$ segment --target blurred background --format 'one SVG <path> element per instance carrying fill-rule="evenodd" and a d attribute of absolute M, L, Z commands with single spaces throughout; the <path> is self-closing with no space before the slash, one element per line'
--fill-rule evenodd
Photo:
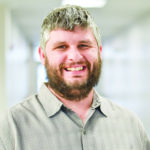
<path fill-rule="evenodd" d="M 87 8 L 94 18 L 99 27 L 101 34 L 103 49 L 103 56 L 102 54 L 103 64 L 102 73 L 100 81 L 96 88 L 102 95 L 119 104 L 135 112 L 142 121 L 149 135 L 150 135 L 150 1 L 148 0 L 102 0 L 92 0 L 91 2 L 87 0 L 75 0 L 71 2 L 59 0 L 7 0 L 0 0 L 0 111 L 3 111 L 21 101 L 26 97 L 37 92 L 40 87 L 42 82 L 46 80 L 44 68 L 40 63 L 38 55 L 38 50 L 40 34 L 40 29 L 43 19 L 48 13 L 52 9 L 67 3 L 76 3 Z"/>

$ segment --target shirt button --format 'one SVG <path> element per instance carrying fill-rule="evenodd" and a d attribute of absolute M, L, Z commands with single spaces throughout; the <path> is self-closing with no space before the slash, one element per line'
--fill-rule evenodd
<path fill-rule="evenodd" d="M 83 132 L 84 136 L 86 133 L 86 131 L 84 129 Z"/>

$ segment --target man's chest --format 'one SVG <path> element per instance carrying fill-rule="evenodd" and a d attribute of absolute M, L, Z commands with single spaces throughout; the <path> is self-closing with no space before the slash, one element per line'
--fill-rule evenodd
<path fill-rule="evenodd" d="M 61 114 L 57 117 L 47 118 L 43 118 L 42 122 L 38 120 L 30 120 L 23 126 L 18 127 L 16 131 L 15 140 L 15 150 L 42 150 L 40 149 L 47 150 L 103 150 L 142 150 L 142 144 L 139 137 L 133 131 L 131 126 L 127 124 L 124 124 L 115 120 L 112 122 L 108 121 L 104 118 L 100 116 L 98 118 L 94 116 L 87 121 L 86 125 L 83 125 L 79 119 L 79 118 L 70 117 L 65 114 Z"/>

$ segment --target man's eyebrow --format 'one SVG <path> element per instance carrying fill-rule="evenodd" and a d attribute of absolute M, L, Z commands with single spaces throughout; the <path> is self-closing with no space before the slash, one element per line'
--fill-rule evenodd
<path fill-rule="evenodd" d="M 81 40 L 83 41 L 79 41 L 79 43 L 84 43 L 91 44 L 93 43 L 89 40 Z"/>
<path fill-rule="evenodd" d="M 67 43 L 64 41 L 58 41 L 53 44 L 55 46 L 65 44 Z"/>

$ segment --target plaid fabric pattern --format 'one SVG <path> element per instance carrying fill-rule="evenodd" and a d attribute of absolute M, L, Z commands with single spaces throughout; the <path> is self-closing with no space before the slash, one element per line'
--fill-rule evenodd
<path fill-rule="evenodd" d="M 38 94 L 30 97 L 25 100 L 19 104 L 10 109 L 3 117 L 0 121 L 0 150 L 150 150 L 150 145 L 149 141 L 142 124 L 135 115 L 131 112 L 121 107 L 98 95 L 96 91 L 93 98 L 93 103 L 90 110 L 86 121 L 84 124 L 78 116 L 74 112 L 63 105 L 48 89 L 44 84 L 40 90 Z"/>

